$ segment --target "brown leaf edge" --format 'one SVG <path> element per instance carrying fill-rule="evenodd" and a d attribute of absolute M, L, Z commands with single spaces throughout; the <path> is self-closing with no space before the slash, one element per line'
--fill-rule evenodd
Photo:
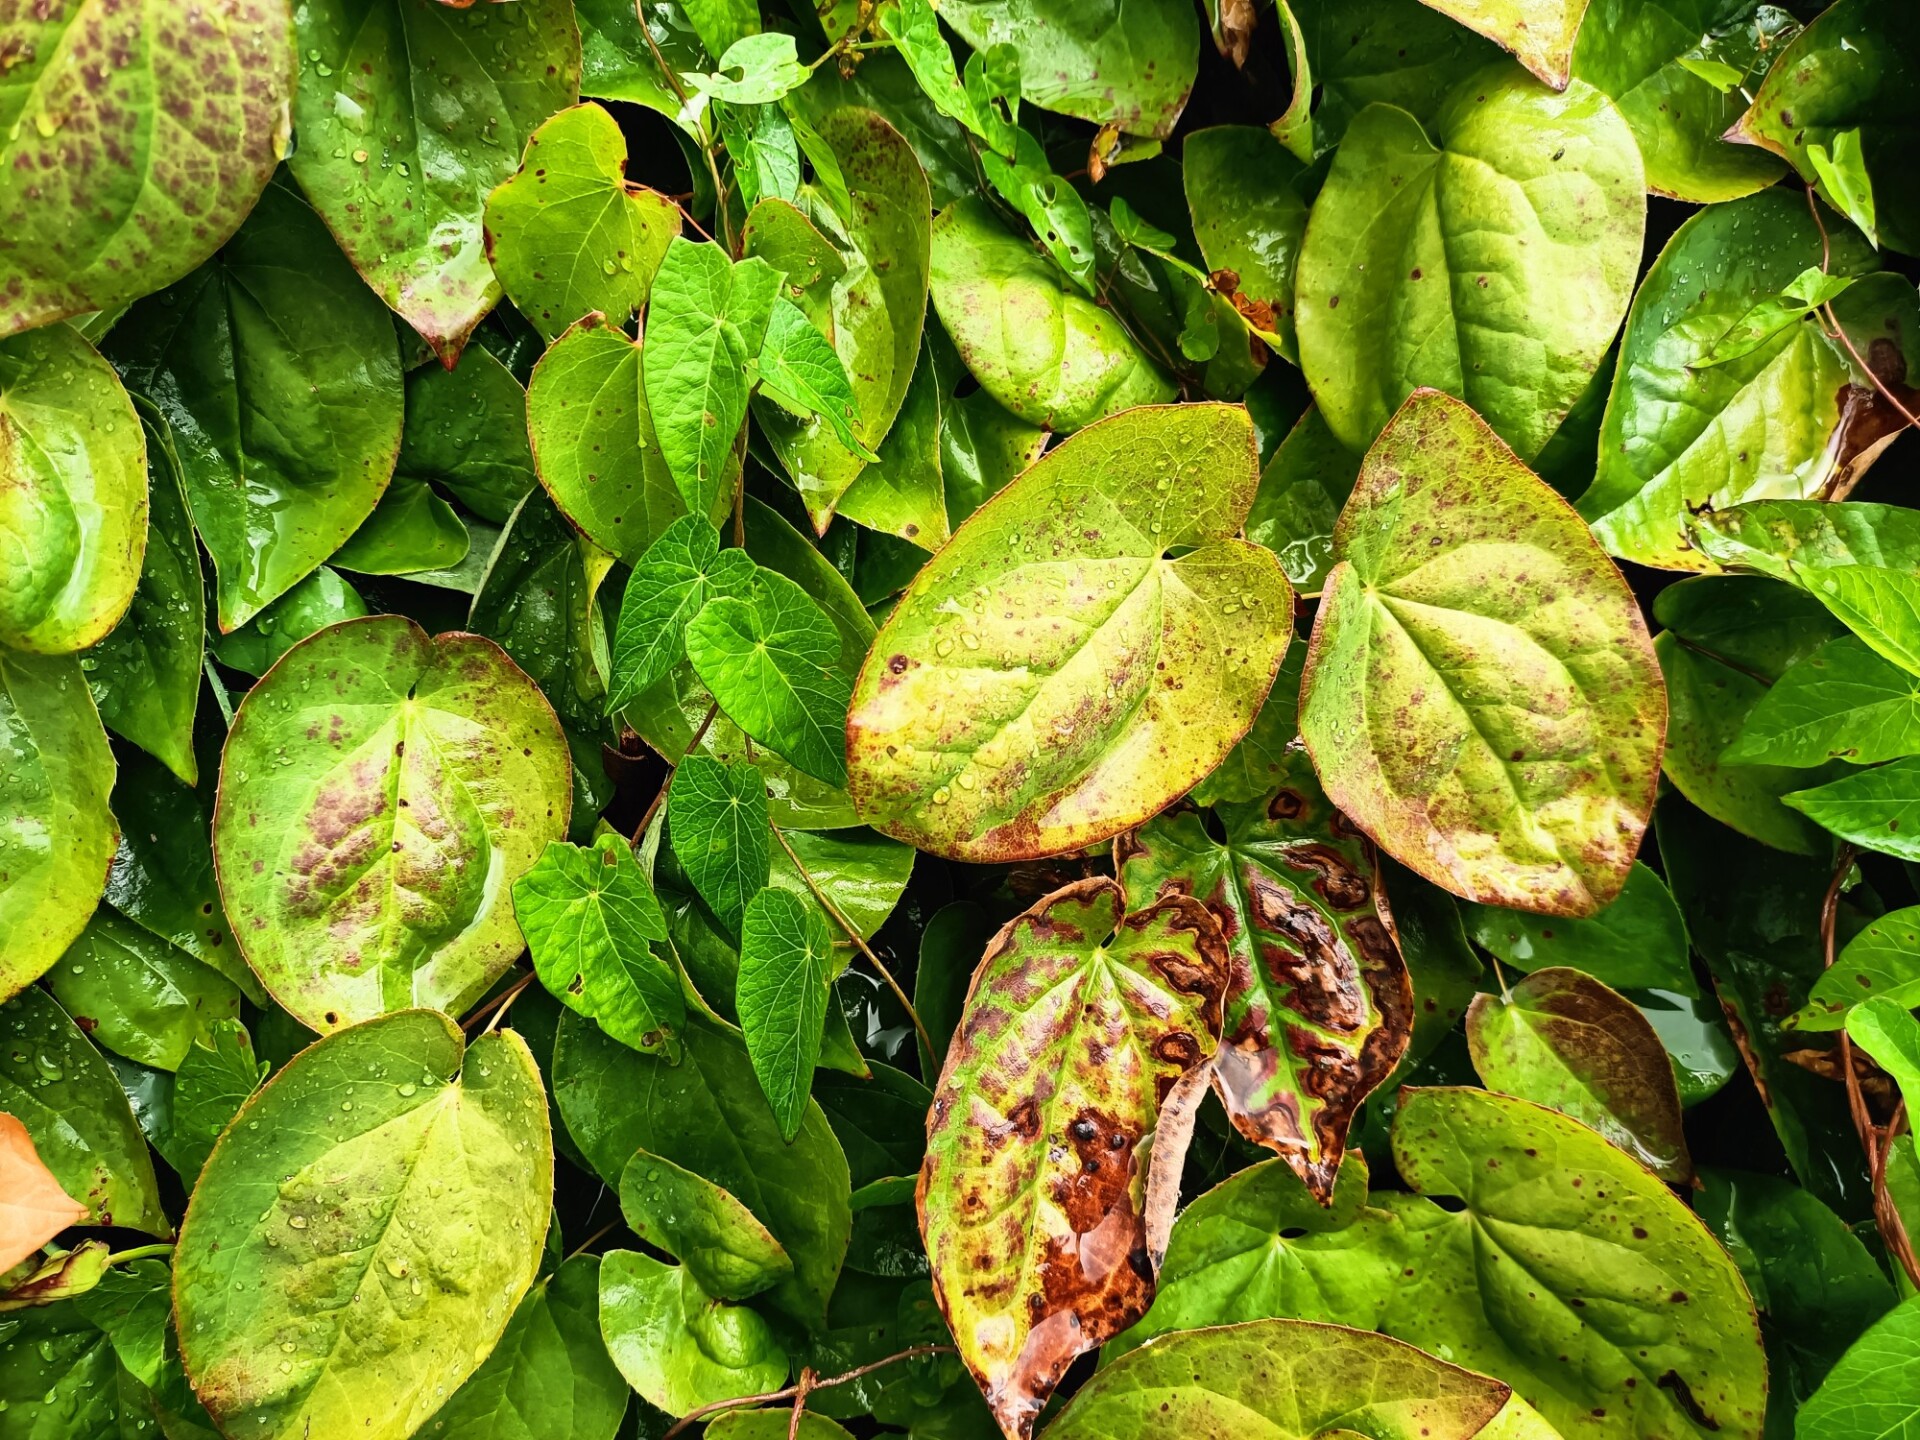
<path fill-rule="evenodd" d="M 1159 1115 L 1139 1146 L 1122 1152 L 1130 1162 L 1127 1178 L 1137 1171 L 1140 1150 L 1147 1151 L 1141 1215 L 1125 1214 L 1131 1186 L 1124 1183 L 1114 1204 L 1080 1235 L 1102 1227 L 1114 1218 L 1131 1225 L 1133 1244 L 1109 1247 L 1117 1259 L 1102 1275 L 1089 1276 L 1081 1256 L 1049 1256 L 1068 1294 L 1066 1304 L 1035 1320 L 1012 1375 L 998 1381 L 968 1367 L 1007 1440 L 1028 1440 L 1041 1411 L 1074 1360 L 1134 1324 L 1150 1307 L 1178 1205 L 1180 1180 L 1200 1104 L 1213 1071 L 1213 1056 L 1200 1057 L 1161 1097 Z M 1096 875 L 1064 885 L 1007 922 L 989 941 L 973 973 L 962 1010 L 962 1020 L 972 1010 L 989 963 L 1006 951 L 1022 921 L 1039 922 L 1055 903 L 1089 901 L 1104 892 L 1114 894 L 1122 926 L 1145 927 L 1161 910 L 1179 911 L 1220 983 L 1208 1007 L 1217 1042 L 1228 957 L 1224 938 L 1211 911 L 1184 894 L 1160 897 L 1141 911 L 1129 912 L 1124 888 L 1112 877 Z M 926 1124 L 931 1139 L 940 1105 L 964 1048 L 955 1038 L 943 1063 Z M 927 1245 L 927 1207 L 931 1157 L 921 1165 L 916 1185 L 916 1213 L 923 1246 Z M 937 1266 L 930 1277 L 943 1320 L 951 1327 L 950 1305 Z M 1102 1155 L 1088 1165 L 1115 1158 Z"/>

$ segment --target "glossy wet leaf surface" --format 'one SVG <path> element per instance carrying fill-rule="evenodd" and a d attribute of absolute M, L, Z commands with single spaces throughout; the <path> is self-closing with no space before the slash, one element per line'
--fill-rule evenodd
<path fill-rule="evenodd" d="M 922 1228 L 939 1295 L 961 1352 L 1005 1430 L 1023 1435 L 1073 1358 L 1137 1320 L 1151 1296 L 1151 1276 L 1170 1216 L 1169 1185 L 1190 1131 L 1201 1065 L 1216 1045 L 1228 962 L 1217 924 L 1199 902 L 1176 894 L 1122 918 L 1122 892 L 1110 881 L 1090 880 L 1058 892 L 1006 926 L 988 946 L 935 1094 L 919 1191 Z"/>
<path fill-rule="evenodd" d="M 1336 564 L 1315 626 L 1302 688 L 1301 730 L 1334 803 L 1402 862 L 1471 899 L 1558 914 L 1591 915 L 1622 888 L 1651 808 L 1667 705 L 1641 620 L 1624 583 L 1566 504 L 1525 469 L 1484 423 L 1457 401 L 1428 390 L 1415 395 L 1369 454 L 1335 534 Z"/>
<path fill-rule="evenodd" d="M 1147 817 L 1214 767 L 1252 720 L 1290 639 L 1290 592 L 1271 554 L 1232 537 L 1253 490 L 1251 442 L 1243 416 L 1225 406 L 1141 410 L 1074 437 L 979 510 L 914 581 L 873 645 L 855 690 L 847 728 L 852 790 L 863 815 L 889 834 L 956 859 L 1031 858 L 1095 842 Z M 1183 669 L 1212 666 L 1218 683 L 1199 694 L 1177 684 Z M 1192 547 L 1177 559 L 1165 558 L 1170 547 Z"/>
<path fill-rule="evenodd" d="M 620 1174 L 619 1188 L 622 1211 L 635 1234 L 687 1265 L 691 1279 L 708 1294 L 723 1300 L 744 1300 L 789 1277 L 794 1266 L 782 1246 L 739 1200 L 721 1187 L 643 1148 L 636 1151 Z"/>
<path fill-rule="evenodd" d="M 538 1073 L 523 1040 L 508 1031 L 482 1037 L 468 1047 L 445 1016 L 410 1009 L 345 1030 L 304 1052 L 247 1106 L 209 1160 L 183 1225 L 174 1277 L 185 1364 L 201 1399 L 224 1426 L 266 1436 L 297 1436 L 341 1426 L 402 1440 L 439 1408 L 437 1388 L 476 1370 L 535 1277 L 553 1154 Z"/>
<path fill-rule="evenodd" d="M 458 633 L 435 639 L 398 617 L 374 617 L 331 627 L 296 649 L 242 705 L 222 759 L 222 802 L 213 827 L 222 892 L 248 962 L 274 995 L 308 1025 L 324 1031 L 426 1001 L 459 1008 L 483 991 L 523 947 L 508 890 L 566 826 L 570 797 L 567 751 L 552 710 L 496 645 Z"/>
<path fill-rule="evenodd" d="M 1281 1154 L 1321 1198 L 1332 1196 L 1351 1119 L 1359 1104 L 1398 1062 L 1410 1030 L 1414 997 L 1404 963 L 1377 905 L 1373 848 L 1322 793 L 1302 750 L 1287 751 L 1277 787 L 1254 802 L 1217 807 L 1226 843 L 1215 842 L 1195 814 L 1158 819 L 1132 836 L 1119 877 L 1136 905 L 1166 894 L 1186 894 L 1206 905 L 1219 925 L 1231 956 L 1221 1048 L 1214 1066 L 1214 1082 L 1235 1124 L 1249 1139 Z"/>
<path fill-rule="evenodd" d="M 1590 919 L 1572 919 L 1471 904 L 1462 907 L 1462 917 L 1473 941 L 1505 963 L 1527 974 L 1548 967 L 1572 967 L 1614 988 L 1666 988 L 1690 993 L 1694 990 L 1684 918 L 1662 879 L 1642 862 L 1636 862 L 1618 896 Z"/>
<path fill-rule="evenodd" d="M 195 1040 L 208 1035 L 219 1021 L 237 1018 L 240 991 L 220 974 L 107 906 L 97 908 L 87 927 L 46 978 L 49 990 L 97 1045 L 161 1070 L 176 1071 Z"/>
<path fill-rule="evenodd" d="M 601 1261 L 601 1325 L 609 1353 L 627 1380 L 648 1402 L 673 1415 L 715 1402 L 777 1388 L 787 1376 L 787 1363 L 766 1320 L 753 1310 L 716 1301 L 703 1292 L 684 1267 L 666 1265 L 640 1252 L 612 1251 Z"/>
<path fill-rule="evenodd" d="M 829 999 L 828 983 L 837 968 L 827 919 L 799 897 L 780 889 L 761 890 L 747 905 L 741 921 L 741 947 L 736 1002 L 749 1055 L 784 1139 L 791 1141 L 805 1117 L 814 1069 L 819 1060 L 822 1028 Z"/>

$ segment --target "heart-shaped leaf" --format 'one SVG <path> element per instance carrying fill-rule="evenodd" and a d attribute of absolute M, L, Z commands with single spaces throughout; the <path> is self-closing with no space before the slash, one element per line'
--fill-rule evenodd
<path fill-rule="evenodd" d="M 472 330 L 501 293 L 486 254 L 482 215 L 487 195 L 516 171 L 524 142 L 538 124 L 577 98 L 581 47 L 570 0 L 536 0 L 511 6 L 485 5 L 466 14 L 411 0 L 321 0 L 297 7 L 294 42 L 301 58 L 292 109 L 300 143 L 289 160 L 292 171 L 365 281 L 452 367 Z"/>
<path fill-rule="evenodd" d="M 0 589 L 0 645 L 46 654 L 62 654 L 91 647 L 113 629 L 133 599 L 147 539 L 147 456 L 141 426 L 117 374 L 72 327 L 56 324 L 0 341 L 0 542 L 8 557 L 8 573 Z"/>
<path fill-rule="evenodd" d="M 771 846 L 765 783 L 756 767 L 743 761 L 727 764 L 699 754 L 687 756 L 673 772 L 668 803 L 668 819 L 674 853 L 697 890 L 723 924 L 736 935 L 749 902 L 768 882 Z"/>
<path fill-rule="evenodd" d="M 111 905 L 101 904 L 80 936 L 45 978 L 48 987 L 65 1010 L 99 1046 L 157 1070 L 176 1071 L 196 1040 L 208 1035 L 219 1021 L 237 1018 L 240 1002 L 239 989 L 219 973 L 118 913 Z"/>
<path fill-rule="evenodd" d="M 118 828 L 108 803 L 115 777 L 115 760 L 87 689 L 80 662 L 70 657 L 41 657 L 0 648 L 0 742 L 13 758 L 6 803 L 9 822 L 0 828 L 0 930 L 8 939 L 0 954 L 0 997 L 14 995 L 50 968 L 82 930 L 101 895 L 115 852 Z"/>
<path fill-rule="evenodd" d="M 298 645 L 245 697 L 226 741 L 213 831 L 222 895 L 249 964 L 282 1005 L 305 1024 L 322 1032 L 421 1002 L 457 1012 L 477 998 L 523 948 L 509 889 L 566 830 L 571 797 L 570 761 L 559 723 L 530 680 L 491 641 L 459 633 L 433 638 L 400 616 L 377 616 L 333 625 Z"/>
<path fill-rule="evenodd" d="M 1369 453 L 1335 534 L 1336 559 L 1314 627 L 1302 686 L 1301 731 L 1334 804 L 1408 867 L 1470 899 L 1553 914 L 1592 915 L 1623 887 L 1651 811 L 1666 720 L 1665 693 L 1640 612 L 1625 582 L 1566 502 L 1526 469 L 1481 419 L 1459 401 L 1431 390 L 1415 392 Z"/>
<path fill-rule="evenodd" d="M 618 327 L 642 306 L 670 239 L 680 233 L 680 212 L 671 199 L 626 181 L 627 145 L 617 122 L 600 105 L 584 104 L 560 111 L 531 134 L 518 173 L 503 182 L 488 196 L 484 215 L 488 259 L 506 294 L 549 343 L 589 313 L 600 312 Z"/>
<path fill-rule="evenodd" d="M 1324 1203 L 1332 1194 L 1350 1124 L 1360 1103 L 1392 1070 L 1404 1049 L 1412 1023 L 1413 993 L 1404 963 L 1376 904 L 1373 848 L 1326 799 L 1301 749 L 1286 750 L 1277 788 L 1254 802 L 1216 807 L 1225 842 L 1215 841 L 1196 812 L 1156 818 L 1127 841 L 1119 880 L 1136 901 L 1180 892 L 1207 904 L 1227 941 L 1231 964 L 1214 1082 L 1232 1120 L 1245 1136 L 1285 1157 Z"/>
<path fill-rule="evenodd" d="M 786 1251 L 749 1209 L 724 1188 L 642 1148 L 628 1161 L 619 1179 L 621 1211 L 636 1235 L 683 1262 L 700 1288 L 717 1299 L 738 1301 L 758 1294 L 790 1277 L 794 1266 Z"/>
<path fill-rule="evenodd" d="M 1251 429 L 1245 410 L 1217 405 L 1139 409 L 1091 428 L 1056 449 L 972 516 L 916 577 L 868 652 L 846 724 L 850 787 L 863 816 L 884 832 L 951 859 L 1001 861 L 1052 855 L 1094 843 L 1145 820 L 1216 767 L 1255 719 L 1291 637 L 1291 593 L 1272 553 L 1236 538 L 1256 485 Z"/>
<path fill-rule="evenodd" d="M 1073 1358 L 1114 1335 L 1145 1312 L 1177 1193 L 1178 1175 L 1218 1031 L 1228 961 L 1218 927 L 1203 905 L 1173 894 L 1127 916 L 1118 884 L 1096 877 L 1058 890 L 998 932 L 980 963 L 935 1093 L 918 1193 L 922 1231 L 938 1295 L 961 1353 L 1006 1434 L 1023 1438 Z"/>
<path fill-rule="evenodd" d="M 770 1391 L 783 1383 L 788 1373 L 788 1361 L 767 1320 L 754 1310 L 715 1299 L 702 1290 L 686 1267 L 668 1265 L 636 1251 L 614 1250 L 602 1257 L 600 1284 L 601 1331 L 609 1353 L 625 1378 L 648 1402 L 674 1416 L 732 1398 Z"/>
<path fill-rule="evenodd" d="M 831 980 L 837 969 L 828 922 L 819 909 L 784 889 L 765 888 L 752 898 L 743 915 L 736 1003 L 750 1058 L 785 1140 L 791 1141 L 804 1119 L 815 1068 L 819 1060 Z"/>
<path fill-rule="evenodd" d="M 221 631 L 235 630 L 324 562 L 370 515 L 391 477 L 401 437 L 403 401 L 400 359 L 390 318 L 345 261 L 323 223 L 289 188 L 270 185 L 240 231 L 206 264 L 176 285 L 137 304 L 113 331 L 105 348 L 133 390 L 151 400 L 164 420 L 200 535 L 214 564 Z"/>
<path fill-rule="evenodd" d="M 1430 6 L 1507 49 L 1539 79 L 1556 90 L 1567 90 L 1575 44 L 1588 9 L 1588 0 L 1422 0 Z"/>
<path fill-rule="evenodd" d="M 405 1010 L 344 1030 L 304 1050 L 248 1103 L 215 1150 L 192 1194 L 175 1257 L 174 1283 L 183 1360 L 201 1401 L 224 1429 L 274 1440 L 331 1433 L 405 1440 L 487 1356 L 536 1274 L 547 1224 L 553 1159 L 541 1081 L 527 1044 L 509 1030 L 484 1036 L 468 1047 L 451 1019 L 432 1011 Z M 379 1306 L 381 1324 L 367 1325 L 368 1306 Z"/>
<path fill-rule="evenodd" d="M 667 924 L 646 877 L 623 836 L 602 833 L 590 849 L 561 842 L 551 842 L 536 863 L 513 884 L 514 910 L 542 982 L 557 999 L 598 1023 L 607 1034 L 640 1051 L 658 1051 L 677 1061 L 685 1008 L 677 968 L 652 947 L 667 940 Z"/>
<path fill-rule="evenodd" d="M 1368 107 L 1351 123 L 1311 214 L 1298 262 L 1296 322 L 1302 369 L 1331 430 L 1351 451 L 1366 448 L 1412 390 L 1433 386 L 1465 399 L 1524 460 L 1536 457 L 1586 387 L 1612 340 L 1632 294 L 1646 212 L 1643 169 L 1631 132 L 1611 102 L 1579 81 L 1559 95 L 1507 63 L 1473 74 L 1453 92 L 1430 129 L 1391 106 Z M 1559 209 L 1528 198 L 1535 194 L 1580 195 L 1579 224 L 1562 226 Z"/>
<path fill-rule="evenodd" d="M 0 55 L 7 58 L 0 138 L 0 336 L 89 311 L 111 309 L 182 278 L 228 239 L 258 198 L 287 148 L 292 65 L 288 0 L 225 0 L 200 8 L 167 5 L 130 12 L 108 0 L 83 0 L 58 7 L 10 7 L 0 18 Z"/>

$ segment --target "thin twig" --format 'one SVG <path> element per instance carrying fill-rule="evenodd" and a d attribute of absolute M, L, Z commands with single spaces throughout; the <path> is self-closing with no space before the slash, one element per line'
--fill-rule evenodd
<path fill-rule="evenodd" d="M 609 1222 L 593 1233 L 570 1253 L 565 1258 L 569 1260 L 576 1258 L 583 1253 L 593 1244 L 615 1229 L 621 1222 L 617 1220 Z"/>
<path fill-rule="evenodd" d="M 666 798 L 677 764 L 669 763 L 667 773 L 655 795 L 649 804 L 632 836 L 631 845 L 637 849 L 643 842 L 646 833 L 660 807 Z M 696 751 L 719 711 L 719 707 L 716 700 L 710 707 L 683 753 L 683 757 Z"/>
<path fill-rule="evenodd" d="M 666 1432 L 661 1440 L 673 1440 L 708 1415 L 721 1411 L 765 1404 L 791 1399 L 800 1391 L 797 1384 L 777 1390 L 709 1403 L 687 1413 Z M 899 1362 L 932 1355 L 957 1353 L 951 1345 L 933 1344 L 916 1346 L 833 1377 L 817 1379 L 808 1387 L 809 1391 L 835 1387 L 863 1377 L 868 1374 Z"/>
<path fill-rule="evenodd" d="M 928 1054 L 936 1053 L 931 1039 L 915 1008 L 889 969 L 877 956 L 857 929 L 845 917 L 806 868 L 778 825 L 771 825 L 772 832 L 816 898 L 862 954 L 878 971 L 906 1012 Z"/>
<path fill-rule="evenodd" d="M 481 1035 L 491 1034 L 513 1004 L 528 987 L 536 977 L 532 971 L 519 980 L 497 1000 L 490 1019 Z"/>
<path fill-rule="evenodd" d="M 806 1398 L 817 1382 L 818 1377 L 811 1367 L 803 1365 L 799 1379 L 796 1385 L 788 1431 L 788 1440 L 798 1440 L 799 1431 L 805 1411 Z"/>
<path fill-rule="evenodd" d="M 1920 420 L 1880 379 L 1859 353 L 1836 318 L 1830 300 L 1819 308 L 1827 324 L 1829 338 L 1836 339 L 1846 350 L 1858 369 L 1867 376 L 1873 387 L 1913 426 L 1920 427 Z M 1821 237 L 1822 249 L 1821 273 L 1829 273 L 1831 257 L 1830 239 L 1819 210 L 1815 189 L 1809 185 L 1806 190 L 1809 209 Z"/>

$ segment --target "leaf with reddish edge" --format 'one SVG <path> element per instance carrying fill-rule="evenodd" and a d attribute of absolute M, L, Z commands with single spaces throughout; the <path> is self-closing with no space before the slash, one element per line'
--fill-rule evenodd
<path fill-rule="evenodd" d="M 1351 1121 L 1361 1101 L 1387 1076 L 1405 1049 L 1412 1025 L 1413 995 L 1408 971 L 1380 910 L 1373 845 L 1325 797 L 1300 747 L 1286 751 L 1279 786 L 1263 800 L 1217 807 L 1227 838 L 1216 842 L 1193 811 L 1158 818 L 1122 841 L 1120 879 L 1135 902 L 1170 894 L 1188 894 L 1207 904 L 1225 936 L 1230 961 L 1222 1038 L 1212 1081 L 1236 1127 L 1249 1139 L 1282 1155 L 1323 1204 L 1330 1202 Z"/>
<path fill-rule="evenodd" d="M 1629 587 L 1570 505 L 1529 471 L 1470 407 L 1434 389 L 1410 395 L 1370 450 L 1334 533 L 1334 557 L 1308 649 L 1301 691 L 1300 730 L 1331 800 L 1384 849 L 1425 877 L 1469 899 L 1542 913 L 1584 916 L 1599 911 L 1624 886 L 1653 805 L 1667 718 L 1666 695 L 1644 619 Z"/>
<path fill-rule="evenodd" d="M 1114 880 L 1097 876 L 1064 887 L 1007 924 L 987 947 L 936 1089 L 916 1199 L 934 1285 L 960 1351 L 1006 1435 L 1023 1440 L 1071 1361 L 1136 1321 L 1146 1310 L 1171 1225 L 1181 1167 L 1217 1038 L 1228 960 L 1219 927 L 1205 907 L 1187 895 L 1170 895 L 1123 919 L 1124 893 Z"/>

